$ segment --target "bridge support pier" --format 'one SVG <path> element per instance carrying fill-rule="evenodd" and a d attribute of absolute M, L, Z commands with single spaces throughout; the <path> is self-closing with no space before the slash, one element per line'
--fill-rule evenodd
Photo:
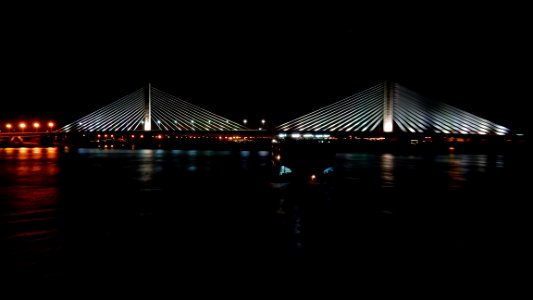
<path fill-rule="evenodd" d="M 148 83 L 148 87 L 145 93 L 144 118 L 144 131 L 151 131 L 151 85 L 152 84 Z"/>
<path fill-rule="evenodd" d="M 383 131 L 387 133 L 393 132 L 393 117 L 394 99 L 395 89 L 394 84 L 387 80 L 384 85 L 384 99 L 383 122 Z"/>

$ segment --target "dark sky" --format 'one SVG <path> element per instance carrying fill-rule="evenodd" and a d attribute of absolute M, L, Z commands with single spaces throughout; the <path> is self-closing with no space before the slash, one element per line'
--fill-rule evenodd
<path fill-rule="evenodd" d="M 442 5 L 402 7 L 270 7 L 265 4 L 250 6 L 235 6 L 202 4 L 197 7 L 158 6 L 153 1 L 151 5 L 53 6 L 49 4 L 10 6 L 4 12 L 0 31 L 2 35 L 2 97 L 0 119 L 13 119 L 19 116 L 53 118 L 64 125 L 151 82 L 155 87 L 237 121 L 247 118 L 252 122 L 264 118 L 272 124 L 279 124 L 350 95 L 385 79 L 394 80 L 429 97 L 443 101 L 517 130 L 528 130 L 526 107 L 530 101 L 532 48 L 529 44 L 531 22 L 524 7 L 471 7 Z"/>

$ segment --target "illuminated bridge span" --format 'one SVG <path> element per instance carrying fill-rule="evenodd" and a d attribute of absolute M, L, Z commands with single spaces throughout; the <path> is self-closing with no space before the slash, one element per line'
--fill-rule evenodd
<path fill-rule="evenodd" d="M 375 132 L 391 133 L 399 131 L 409 133 L 476 134 L 483 135 L 489 134 L 504 135 L 509 133 L 509 129 L 450 105 L 428 99 L 396 83 L 384 82 L 370 88 L 281 125 L 276 128 L 278 132 L 310 133 Z"/>
<path fill-rule="evenodd" d="M 192 104 L 150 86 L 142 88 L 111 103 L 59 129 L 60 132 L 115 132 L 152 131 L 152 130 L 169 132 L 174 131 L 178 132 L 203 131 L 236 131 L 247 130 L 247 128 L 235 122 Z"/>

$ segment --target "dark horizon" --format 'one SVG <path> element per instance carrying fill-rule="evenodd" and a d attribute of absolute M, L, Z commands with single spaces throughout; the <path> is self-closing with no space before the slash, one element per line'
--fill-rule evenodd
<path fill-rule="evenodd" d="M 61 124 L 71 122 L 150 83 L 161 90 L 238 122 L 245 118 L 252 120 L 265 118 L 271 124 L 280 124 L 351 95 L 384 80 L 395 81 L 425 96 L 457 107 L 517 131 L 529 131 L 528 112 L 521 106 L 529 96 L 531 49 L 526 40 L 528 24 L 518 11 L 501 8 L 437 8 L 414 14 L 406 9 L 380 11 L 380 23 L 370 22 L 373 9 L 359 7 L 350 9 L 355 15 L 319 14 L 314 17 L 262 8 L 261 13 L 255 10 L 248 14 L 222 11 L 195 11 L 189 15 L 161 7 L 112 7 L 94 8 L 62 15 L 53 12 L 47 20 L 41 14 L 31 13 L 19 17 L 29 23 L 16 32 L 7 30 L 2 84 L 3 98 L 0 119 L 24 117 L 52 118 Z M 507 17 L 506 22 L 493 16 Z"/>

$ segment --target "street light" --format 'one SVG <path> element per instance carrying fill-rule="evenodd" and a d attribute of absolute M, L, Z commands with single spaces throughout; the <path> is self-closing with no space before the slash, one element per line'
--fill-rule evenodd
<path fill-rule="evenodd" d="M 19 126 L 21 129 L 23 133 L 25 128 L 26 128 L 26 124 L 24 122 L 21 122 L 20 124 L 19 122 Z"/>
<path fill-rule="evenodd" d="M 262 119 L 261 122 L 264 127 L 265 124 L 265 119 Z"/>
<path fill-rule="evenodd" d="M 50 121 L 49 123 L 48 121 L 48 127 L 50 128 L 50 132 L 52 132 L 52 130 L 55 124 L 54 123 Z"/>
<path fill-rule="evenodd" d="M 12 127 L 13 126 L 9 123 L 7 123 L 6 126 L 8 132 L 10 132 Z"/>
<path fill-rule="evenodd" d="M 34 127 L 36 132 L 37 132 L 40 126 L 41 125 L 37 122 L 35 122 L 33 123 L 33 127 Z"/>
<path fill-rule="evenodd" d="M 243 124 L 246 125 L 247 123 L 247 119 L 243 119 Z"/>

